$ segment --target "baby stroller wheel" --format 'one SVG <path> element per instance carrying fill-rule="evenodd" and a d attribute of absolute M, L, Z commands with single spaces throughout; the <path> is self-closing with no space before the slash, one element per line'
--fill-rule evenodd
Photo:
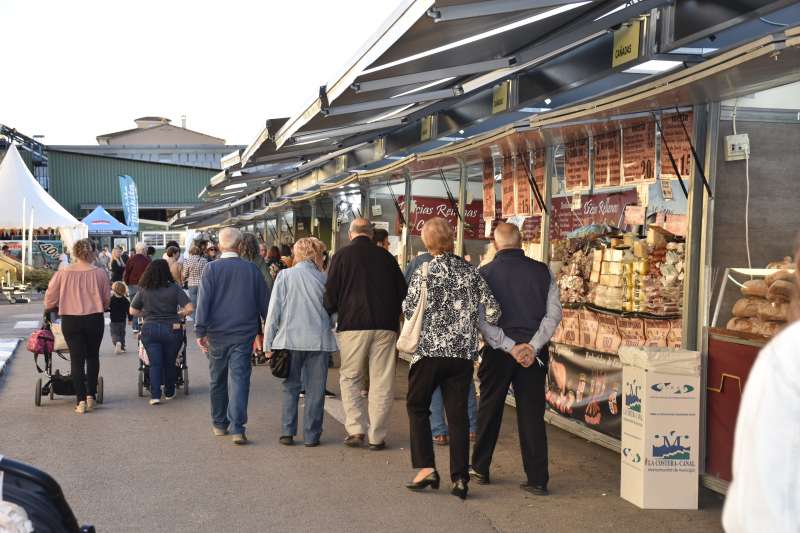
<path fill-rule="evenodd" d="M 144 394 L 144 372 L 141 368 L 138 372 L 138 396 L 143 398 Z"/>
<path fill-rule="evenodd" d="M 98 379 L 97 388 L 97 397 L 96 399 L 98 404 L 103 404 L 104 392 L 104 384 L 103 377 L 99 375 Z"/>
<path fill-rule="evenodd" d="M 42 382 L 42 381 L 41 377 L 40 379 L 39 377 L 36 382 L 35 398 L 34 400 L 37 407 L 41 405 Z"/>
<path fill-rule="evenodd" d="M 181 371 L 183 376 L 183 386 L 184 394 L 187 395 L 189 394 L 189 380 L 188 367 L 184 367 Z"/>

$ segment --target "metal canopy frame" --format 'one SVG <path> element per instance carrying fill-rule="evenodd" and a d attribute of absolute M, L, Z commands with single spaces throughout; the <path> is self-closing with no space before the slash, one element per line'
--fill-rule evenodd
<path fill-rule="evenodd" d="M 436 22 L 441 22 L 499 14 L 532 9 L 550 8 L 575 3 L 575 0 L 490 0 L 488 1 L 439 7 L 429 9 L 427 14 Z"/>

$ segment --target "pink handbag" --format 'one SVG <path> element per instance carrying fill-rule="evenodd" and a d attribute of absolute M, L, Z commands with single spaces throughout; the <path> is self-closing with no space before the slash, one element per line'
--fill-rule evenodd
<path fill-rule="evenodd" d="M 55 338 L 51 330 L 47 328 L 42 328 L 31 333 L 26 344 L 27 349 L 34 354 L 39 354 L 52 353 L 54 350 L 55 342 Z"/>

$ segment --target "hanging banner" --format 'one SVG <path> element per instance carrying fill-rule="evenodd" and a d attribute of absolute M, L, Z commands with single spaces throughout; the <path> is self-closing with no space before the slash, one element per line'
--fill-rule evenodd
<path fill-rule="evenodd" d="M 589 162 L 589 142 L 587 138 L 583 140 L 565 144 L 565 185 L 567 192 L 573 192 L 577 191 L 588 190 L 590 185 Z"/>
<path fill-rule="evenodd" d="M 485 159 L 483 165 L 483 178 L 482 182 L 483 188 L 483 209 L 482 218 L 491 220 L 495 218 L 496 209 L 495 208 L 495 188 L 494 167 L 494 163 L 493 159 Z"/>
<path fill-rule="evenodd" d="M 630 190 L 624 192 L 614 193 L 600 193 L 592 195 L 583 195 L 581 199 L 581 207 L 577 210 L 572 210 L 573 200 L 572 196 L 566 197 L 557 197 L 552 199 L 550 223 L 550 239 L 555 240 L 562 240 L 566 238 L 567 234 L 582 226 L 594 224 L 606 224 L 620 229 L 624 223 L 625 206 L 638 204 L 638 197 L 636 191 Z"/>
<path fill-rule="evenodd" d="M 533 191 L 530 185 L 527 172 L 524 165 L 528 163 L 523 159 L 515 158 L 514 174 L 516 215 L 524 218 L 532 215 Z"/>
<path fill-rule="evenodd" d="M 610 187 L 620 185 L 621 163 L 620 133 L 616 131 L 594 137 L 594 146 L 595 150 L 594 161 L 595 187 Z"/>
<path fill-rule="evenodd" d="M 413 196 L 410 226 L 411 235 L 421 235 L 422 227 L 427 220 L 436 217 L 441 217 L 446 219 L 454 230 L 458 225 L 458 216 L 447 198 Z M 465 228 L 464 235 L 465 239 L 485 239 L 484 235 L 483 202 L 478 199 L 466 205 L 464 214 Z M 404 196 L 398 196 L 398 203 L 403 211 L 405 200 Z"/>
<path fill-rule="evenodd" d="M 515 191 L 514 168 L 514 160 L 510 156 L 503 159 L 503 163 L 501 183 L 502 196 L 501 201 L 502 201 L 501 208 L 502 218 L 508 218 L 516 215 L 515 204 Z"/>
<path fill-rule="evenodd" d="M 654 181 L 655 177 L 655 123 L 651 121 L 623 128 L 622 140 L 623 164 L 623 185 Z"/>
<path fill-rule="evenodd" d="M 138 195 L 136 184 L 131 176 L 125 175 L 119 175 L 119 181 L 122 207 L 125 219 L 125 224 L 135 232 L 139 230 L 139 218 Z"/>
<path fill-rule="evenodd" d="M 661 121 L 662 134 L 661 159 L 661 179 L 676 179 L 677 177 L 671 162 L 666 147 L 668 145 L 682 178 L 687 181 L 691 173 L 693 163 L 691 145 L 685 134 L 681 120 L 689 132 L 693 132 L 693 113 L 687 113 L 664 115 Z"/>
<path fill-rule="evenodd" d="M 621 434 L 622 366 L 619 358 L 615 355 L 553 343 L 550 346 L 550 355 L 546 391 L 546 400 L 550 409 L 565 417 L 578 421 L 594 430 L 619 439 Z"/>

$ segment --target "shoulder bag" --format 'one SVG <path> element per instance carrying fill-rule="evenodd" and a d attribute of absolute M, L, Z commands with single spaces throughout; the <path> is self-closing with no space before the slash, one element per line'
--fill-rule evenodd
<path fill-rule="evenodd" d="M 272 375 L 278 378 L 284 379 L 288 378 L 290 370 L 290 361 L 291 359 L 289 350 L 277 349 L 279 350 L 273 350 L 272 357 L 268 359 L 269 365 Z"/>
<path fill-rule="evenodd" d="M 422 330 L 422 326 L 425 309 L 427 305 L 427 293 L 428 271 L 429 263 L 427 262 L 422 265 L 422 270 L 421 281 L 422 285 L 418 302 L 413 314 L 409 319 L 405 321 L 402 328 L 396 345 L 398 350 L 402 353 L 411 354 L 415 353 L 418 347 Z"/>

